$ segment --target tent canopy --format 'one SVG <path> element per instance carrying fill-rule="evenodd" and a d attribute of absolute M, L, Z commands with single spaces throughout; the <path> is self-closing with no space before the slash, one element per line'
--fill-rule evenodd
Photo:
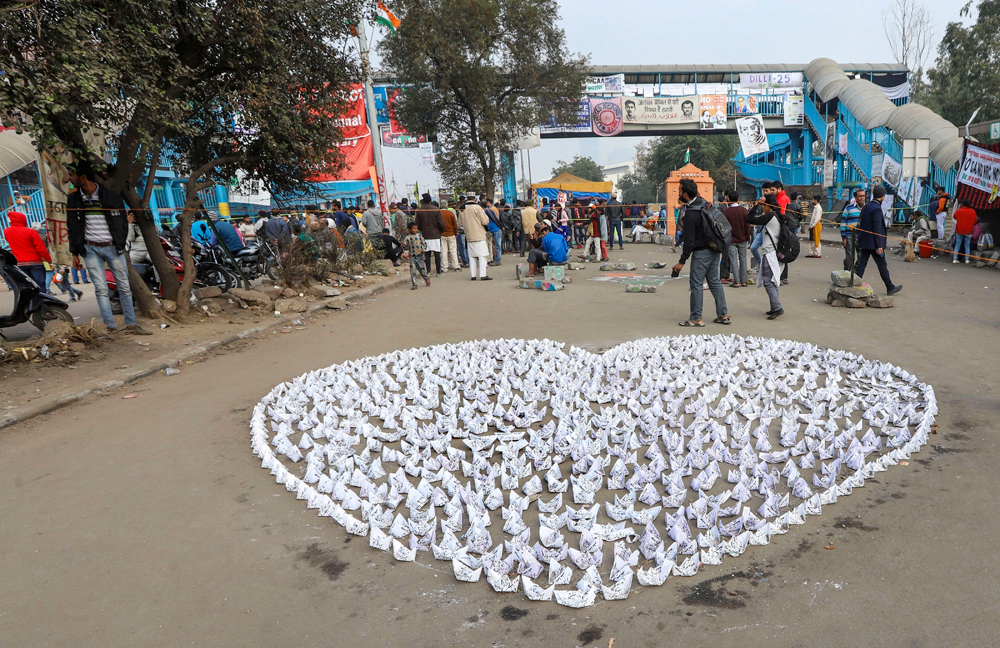
<path fill-rule="evenodd" d="M 541 198 L 555 199 L 559 191 L 564 191 L 575 197 L 609 198 L 614 184 L 610 181 L 600 182 L 589 181 L 565 172 L 548 181 L 532 184 L 531 188 Z"/>

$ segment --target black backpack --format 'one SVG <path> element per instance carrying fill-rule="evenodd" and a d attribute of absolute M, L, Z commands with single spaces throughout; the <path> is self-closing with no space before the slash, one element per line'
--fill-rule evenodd
<path fill-rule="evenodd" d="M 706 241 L 709 248 L 716 252 L 724 253 L 732 243 L 732 228 L 731 224 L 722 212 L 713 204 L 705 202 L 695 209 L 700 209 L 702 216 L 703 228 Z"/>
<path fill-rule="evenodd" d="M 787 264 L 795 261 L 799 255 L 800 249 L 800 242 L 797 231 L 792 224 L 792 219 L 783 218 L 775 214 L 774 217 L 777 218 L 780 226 L 779 238 L 776 242 L 768 235 L 775 247 L 776 255 L 779 262 Z"/>

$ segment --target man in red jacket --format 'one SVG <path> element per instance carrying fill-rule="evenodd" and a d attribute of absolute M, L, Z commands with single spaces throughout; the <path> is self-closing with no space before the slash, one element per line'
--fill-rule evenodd
<path fill-rule="evenodd" d="M 16 211 L 10 211 L 7 215 L 11 225 L 4 230 L 4 236 L 10 248 L 11 253 L 16 257 L 19 267 L 35 281 L 41 288 L 43 292 L 47 292 L 45 279 L 46 275 L 45 263 L 51 264 L 51 258 L 47 247 L 38 232 L 28 226 L 26 214 Z"/>
<path fill-rule="evenodd" d="M 959 264 L 959 256 L 964 246 L 964 262 L 967 264 L 971 263 L 970 254 L 971 241 L 973 232 L 978 219 L 976 211 L 963 202 L 959 202 L 960 206 L 953 215 L 954 223 L 955 227 L 954 230 L 956 237 L 953 255 L 953 264 Z"/>

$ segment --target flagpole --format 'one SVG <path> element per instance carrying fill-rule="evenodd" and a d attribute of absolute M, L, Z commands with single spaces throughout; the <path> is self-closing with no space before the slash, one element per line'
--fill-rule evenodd
<path fill-rule="evenodd" d="M 367 118 L 372 141 L 377 183 L 377 191 L 379 206 L 383 214 L 384 226 L 388 227 L 389 223 L 387 206 L 384 165 L 382 156 L 381 139 L 378 127 L 376 110 L 372 85 L 372 77 L 369 57 L 368 42 L 365 30 L 365 21 L 362 17 L 358 22 L 358 38 L 364 77 L 364 88 Z"/>

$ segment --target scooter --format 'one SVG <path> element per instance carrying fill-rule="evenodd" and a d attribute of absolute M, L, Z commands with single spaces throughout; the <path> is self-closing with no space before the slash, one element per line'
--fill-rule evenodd
<path fill-rule="evenodd" d="M 17 266 L 17 258 L 8 250 L 0 248 L 0 273 L 14 291 L 14 305 L 12 313 L 7 316 L 0 316 L 0 328 L 8 328 L 30 321 L 34 326 L 43 331 L 47 322 L 57 320 L 73 324 L 75 319 L 68 311 L 68 304 L 45 292 L 30 276 Z"/>

